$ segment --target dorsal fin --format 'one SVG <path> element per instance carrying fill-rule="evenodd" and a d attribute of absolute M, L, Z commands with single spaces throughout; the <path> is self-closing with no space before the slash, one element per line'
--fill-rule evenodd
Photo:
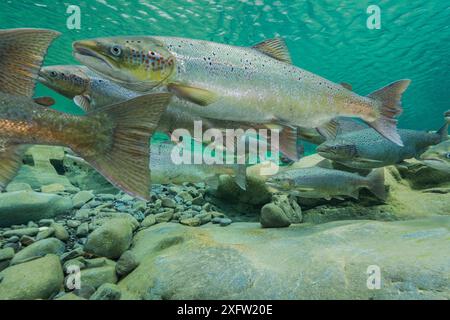
<path fill-rule="evenodd" d="M 253 49 L 257 50 L 266 55 L 280 61 L 290 64 L 292 64 L 292 60 L 286 44 L 284 40 L 280 38 L 275 38 L 273 39 L 269 39 L 252 46 Z"/>
<path fill-rule="evenodd" d="M 8 30 L 0 30 L 0 91 L 6 93 L 14 95 L 23 95 L 31 98 L 34 95 L 35 81 L 48 47 L 50 44 L 60 33 L 52 30 L 28 29 L 12 29 Z"/>

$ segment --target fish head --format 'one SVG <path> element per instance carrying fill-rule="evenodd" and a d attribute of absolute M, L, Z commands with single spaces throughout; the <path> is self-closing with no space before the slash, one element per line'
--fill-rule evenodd
<path fill-rule="evenodd" d="M 448 140 L 441 143 L 430 148 L 424 153 L 420 156 L 420 160 L 426 165 L 430 167 L 441 171 L 450 172 L 450 141 Z"/>
<path fill-rule="evenodd" d="M 72 98 L 76 96 L 84 93 L 87 89 L 89 82 L 89 78 L 83 71 L 79 66 L 61 65 L 63 66 L 49 66 L 41 68 L 38 74 L 38 81 L 44 85 L 57 92 L 69 98 Z"/>
<path fill-rule="evenodd" d="M 128 88 L 140 91 L 146 91 L 155 87 L 164 82 L 174 74 L 175 68 L 175 58 L 162 42 L 150 37 L 113 37 L 79 41 L 73 42 L 73 54 L 76 59 L 91 69 L 114 81 L 115 81 Z"/>
<path fill-rule="evenodd" d="M 351 160 L 357 157 L 358 153 L 356 145 L 354 143 L 340 139 L 334 140 L 327 141 L 318 146 L 316 150 L 318 154 L 325 158 L 336 161 L 343 160 Z"/>
<path fill-rule="evenodd" d="M 266 184 L 268 187 L 276 191 L 288 191 L 292 190 L 295 186 L 295 182 L 293 178 L 288 175 L 284 174 L 280 174 L 274 175 L 267 179 Z"/>
<path fill-rule="evenodd" d="M 450 110 L 449 110 L 445 112 L 444 115 L 446 122 L 450 124 Z"/>

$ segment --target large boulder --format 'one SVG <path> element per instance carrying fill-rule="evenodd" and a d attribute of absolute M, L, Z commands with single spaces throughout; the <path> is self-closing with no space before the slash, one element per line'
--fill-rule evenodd
<path fill-rule="evenodd" d="M 58 256 L 54 255 L 48 255 L 42 258 L 10 267 L 0 272 L 1 283 L 0 284 L 0 300 L 14 300 L 45 299 L 49 299 L 59 291 L 63 283 L 64 277 L 61 265 Z"/>
<path fill-rule="evenodd" d="M 86 252 L 99 256 L 115 259 L 119 258 L 130 246 L 131 244 L 133 233 L 133 227 L 128 219 L 115 218 L 102 224 L 102 225 L 91 233 L 88 237 L 84 248 Z"/>
<path fill-rule="evenodd" d="M 140 263 L 138 267 L 119 283 L 123 299 L 341 299 L 450 299 L 450 257 L 449 253 L 450 217 L 433 217 L 421 220 L 385 222 L 369 221 L 339 221 L 317 225 L 299 224 L 284 229 L 261 229 L 258 223 L 235 223 L 224 229 L 210 224 L 195 229 L 177 224 L 158 224 L 135 235 L 132 251 Z M 375 279 L 380 279 L 380 287 L 376 290 L 378 283 Z"/>
<path fill-rule="evenodd" d="M 46 218 L 52 218 L 58 215 L 66 213 L 72 209 L 72 201 L 68 198 L 53 194 L 39 193 L 32 191 L 17 191 L 0 194 L 0 227 L 5 227 L 17 224 L 24 224 L 30 221 L 37 221 Z"/>

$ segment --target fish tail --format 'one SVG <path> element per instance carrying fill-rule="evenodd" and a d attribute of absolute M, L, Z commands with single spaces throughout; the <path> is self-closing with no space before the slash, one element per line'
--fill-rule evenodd
<path fill-rule="evenodd" d="M 91 146 L 94 150 L 90 149 L 83 154 L 83 150 L 79 152 L 81 156 L 115 186 L 134 197 L 149 200 L 151 180 L 150 171 L 150 140 L 162 114 L 165 110 L 172 95 L 168 93 L 156 93 L 142 96 L 88 113 L 87 117 L 105 116 L 112 121 L 113 128 L 109 147 L 102 144 Z"/>
<path fill-rule="evenodd" d="M 385 178 L 384 177 L 384 168 L 373 169 L 367 176 L 368 184 L 368 189 L 378 198 L 384 201 L 385 201 L 387 197 L 385 188 L 384 183 Z"/>
<path fill-rule="evenodd" d="M 7 30 L 0 30 L 0 91 L 11 94 L 32 97 L 34 93 L 35 83 L 40 68 L 48 48 L 51 43 L 60 33 L 55 31 L 42 29 L 9 29 Z"/>
<path fill-rule="evenodd" d="M 448 140 L 448 130 L 449 124 L 447 123 L 445 123 L 437 132 L 440 138 L 440 142 L 442 142 Z"/>
<path fill-rule="evenodd" d="M 387 139 L 395 143 L 400 146 L 404 146 L 396 128 L 397 122 L 395 117 L 402 113 L 401 100 L 402 95 L 410 83 L 410 80 L 404 79 L 392 83 L 366 96 L 381 103 L 379 109 L 379 118 L 372 122 L 368 122 L 369 125 Z"/>

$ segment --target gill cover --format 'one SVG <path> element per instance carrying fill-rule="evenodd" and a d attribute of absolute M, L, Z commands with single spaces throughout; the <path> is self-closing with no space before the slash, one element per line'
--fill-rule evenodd
<path fill-rule="evenodd" d="M 162 42 L 152 37 L 114 37 L 112 38 L 102 38 L 90 40 L 77 41 L 73 45 L 75 58 L 90 68 L 99 73 L 112 80 L 120 83 L 127 88 L 139 91 L 147 91 L 161 84 L 171 77 L 175 69 L 175 58 Z"/>

